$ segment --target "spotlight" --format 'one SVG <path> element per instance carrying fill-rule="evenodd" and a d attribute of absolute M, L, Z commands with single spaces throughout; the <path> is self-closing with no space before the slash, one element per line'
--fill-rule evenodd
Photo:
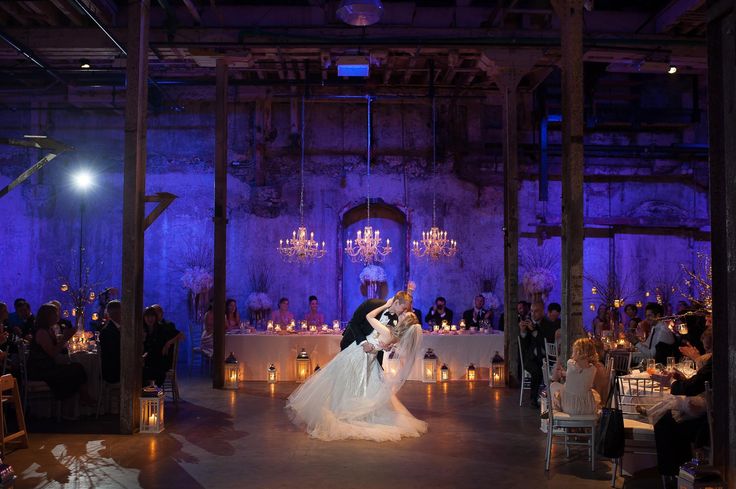
<path fill-rule="evenodd" d="M 85 191 L 93 185 L 94 181 L 92 174 L 87 170 L 80 170 L 72 176 L 73 184 L 80 190 Z"/>
<path fill-rule="evenodd" d="M 674 74 L 677 72 L 677 68 L 674 64 L 670 64 L 667 71 L 669 75 L 670 74 Z"/>
<path fill-rule="evenodd" d="M 91 67 L 90 61 L 87 59 L 84 58 L 80 59 L 80 68 L 83 69 L 90 69 Z"/>

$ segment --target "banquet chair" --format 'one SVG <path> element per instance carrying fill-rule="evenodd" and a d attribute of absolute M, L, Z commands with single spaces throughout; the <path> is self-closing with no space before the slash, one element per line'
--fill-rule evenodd
<path fill-rule="evenodd" d="M 173 401 L 177 404 L 180 399 L 177 377 L 177 370 L 179 347 L 179 341 L 175 341 L 172 347 L 172 367 L 167 371 L 163 386 L 164 396 L 167 390 L 171 393 Z"/>
<path fill-rule="evenodd" d="M 29 403 L 30 400 L 36 400 L 50 403 L 53 410 L 56 414 L 57 421 L 61 421 L 62 403 L 55 398 L 50 388 L 46 382 L 28 379 L 28 351 L 24 342 L 21 340 L 17 342 L 19 363 L 19 367 L 21 376 L 22 402 L 23 411 L 28 413 Z"/>
<path fill-rule="evenodd" d="M 548 411 L 549 427 L 547 431 L 547 439 L 545 465 L 545 471 L 549 471 L 552 447 L 555 437 L 563 437 L 566 453 L 569 458 L 569 446 L 586 446 L 589 454 L 589 458 L 591 462 L 591 470 L 595 470 L 595 440 L 598 417 L 597 413 L 586 415 L 571 415 L 554 409 L 554 399 L 550 396 L 548 399 Z M 545 384 L 550 386 L 549 373 L 549 366 L 546 359 L 543 362 L 543 373 Z M 578 438 L 583 438 L 587 441 L 571 441 L 570 436 Z M 571 428 L 576 428 L 575 432 L 567 431 Z"/>
<path fill-rule="evenodd" d="M 95 417 L 99 419 L 100 413 L 104 414 L 108 412 L 111 396 L 114 391 L 117 391 L 119 397 L 120 389 L 120 382 L 114 383 L 110 383 L 105 380 L 102 374 L 102 343 L 98 343 L 97 368 L 99 390 L 97 394 L 97 403 Z M 103 403 L 104 405 L 104 411 L 103 408 Z"/>
<path fill-rule="evenodd" d="M 0 409 L 0 446 L 3 457 L 5 455 L 5 444 L 11 442 L 18 440 L 22 448 L 27 448 L 29 445 L 23 408 L 20 397 L 17 381 L 11 374 L 3 374 L 0 378 L 0 398 L 1 402 Z M 7 433 L 7 428 L 5 416 L 5 403 L 12 403 L 15 411 L 18 430 L 13 433 Z"/>
<path fill-rule="evenodd" d="M 524 368 L 524 364 L 523 353 L 520 338 L 518 342 L 519 357 L 521 364 L 521 382 L 519 398 L 519 406 L 521 406 L 523 402 L 523 394 L 525 390 L 531 390 L 531 376 Z"/>
<path fill-rule="evenodd" d="M 557 346 L 555 342 L 550 343 L 545 341 L 545 353 L 547 361 L 549 368 L 549 376 L 552 377 L 554 368 L 557 362 L 558 358 L 558 350 Z"/>
<path fill-rule="evenodd" d="M 617 372 L 621 375 L 625 375 L 629 373 L 631 369 L 632 352 L 628 351 L 614 350 L 608 350 L 608 358 L 613 359 L 614 363 L 614 367 Z"/>
<path fill-rule="evenodd" d="M 189 345 L 187 361 L 188 371 L 191 375 L 191 373 L 195 358 L 199 358 L 200 362 L 200 371 L 204 370 L 206 366 L 209 373 L 211 367 L 211 360 L 210 356 L 203 352 L 201 346 L 201 336 L 202 332 L 201 328 L 197 328 L 197 324 L 190 322 L 188 326 L 189 340 Z"/>
<path fill-rule="evenodd" d="M 662 384 L 647 377 L 641 378 L 626 376 L 617 377 L 615 397 L 618 408 L 622 411 L 624 422 L 624 436 L 625 442 L 624 455 L 620 458 L 613 460 L 611 487 L 615 487 L 617 472 L 620 468 L 621 476 L 623 476 L 622 458 L 627 454 L 656 455 L 656 444 L 653 425 L 649 423 L 646 417 L 638 412 L 636 408 L 640 406 L 646 409 L 658 403 L 667 391 Z"/>

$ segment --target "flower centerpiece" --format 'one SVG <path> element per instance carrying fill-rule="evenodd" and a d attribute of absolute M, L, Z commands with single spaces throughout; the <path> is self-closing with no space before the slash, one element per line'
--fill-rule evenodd
<path fill-rule="evenodd" d="M 267 294 L 271 280 L 270 276 L 266 269 L 252 267 L 249 272 L 249 275 L 252 291 L 249 295 L 246 302 L 251 316 L 251 320 L 256 326 L 261 325 L 269 319 L 272 306 L 272 302 Z"/>
<path fill-rule="evenodd" d="M 550 270 L 543 268 L 533 268 L 526 271 L 523 276 L 522 282 L 525 293 L 535 300 L 544 300 L 549 294 L 557 281 Z"/>
<path fill-rule="evenodd" d="M 188 305 L 190 317 L 193 322 L 200 322 L 203 318 L 206 308 L 209 292 L 213 286 L 214 280 L 213 274 L 209 270 L 202 266 L 198 265 L 193 265 L 185 268 L 180 280 L 183 286 L 188 292 Z"/>
<path fill-rule="evenodd" d="M 380 292 L 383 287 L 386 286 L 387 277 L 385 271 L 382 267 L 375 265 L 367 265 L 361 272 L 359 276 L 361 283 L 361 291 L 363 295 L 369 298 L 376 298 L 380 296 Z"/>

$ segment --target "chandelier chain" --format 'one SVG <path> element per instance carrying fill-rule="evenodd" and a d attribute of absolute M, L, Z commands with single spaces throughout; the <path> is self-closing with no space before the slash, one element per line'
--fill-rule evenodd
<path fill-rule="evenodd" d="M 370 189 L 371 167 L 371 156 L 372 124 L 371 112 L 372 104 L 372 97 L 367 95 L 367 186 L 367 226 L 370 226 Z"/>
<path fill-rule="evenodd" d="M 301 148 L 300 171 L 300 225 L 303 225 L 304 221 L 304 177 L 305 155 L 305 96 L 302 94 L 301 103 L 301 125 L 300 144 Z"/>

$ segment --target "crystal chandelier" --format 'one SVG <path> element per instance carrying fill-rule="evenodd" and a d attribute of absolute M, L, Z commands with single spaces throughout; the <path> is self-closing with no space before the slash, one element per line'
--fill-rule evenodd
<path fill-rule="evenodd" d="M 456 241 L 447 238 L 447 232 L 439 228 L 436 224 L 436 194 L 437 184 L 433 185 L 433 206 L 432 225 L 429 231 L 423 231 L 421 241 L 413 241 L 412 252 L 417 258 L 428 258 L 433 262 L 445 257 L 452 257 L 456 254 L 458 250 Z M 433 157 L 433 175 L 435 178 L 437 174 L 436 155 L 436 116 L 435 99 L 432 94 L 432 135 Z"/>
<path fill-rule="evenodd" d="M 371 152 L 371 107 L 372 99 L 369 95 L 367 99 L 367 177 L 367 214 L 366 225 L 362 231 L 357 231 L 355 240 L 349 239 L 346 242 L 345 252 L 353 262 L 361 262 L 367 265 L 376 262 L 382 262 L 385 258 L 392 250 L 389 239 L 386 239 L 386 246 L 381 246 L 382 240 L 379 229 L 374 230 L 370 223 L 370 174 Z"/>
<path fill-rule="evenodd" d="M 277 249 L 285 261 L 292 263 L 310 263 L 323 257 L 326 253 L 324 240 L 320 247 L 318 242 L 314 240 L 314 232 L 308 233 L 307 229 L 304 223 L 304 172 L 305 150 L 305 99 L 302 95 L 301 106 L 301 156 L 300 179 L 300 224 L 297 230 L 293 231 L 291 238 L 284 240 L 279 240 L 279 245 Z"/>

